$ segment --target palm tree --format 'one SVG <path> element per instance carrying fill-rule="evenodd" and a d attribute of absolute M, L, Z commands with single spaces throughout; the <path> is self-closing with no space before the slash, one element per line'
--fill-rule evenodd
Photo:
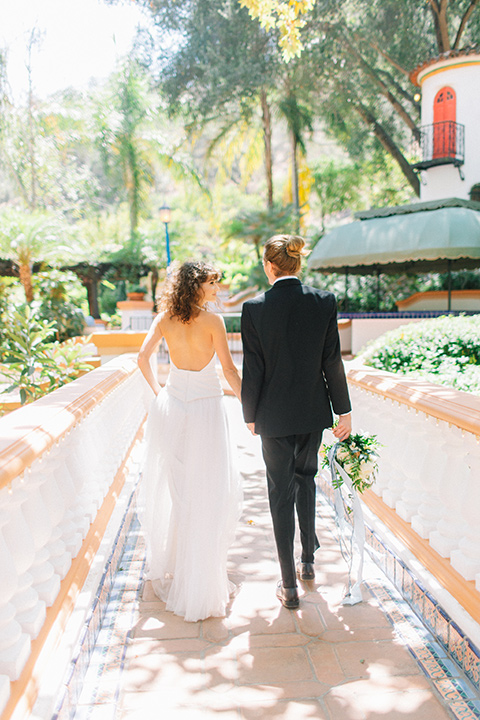
<path fill-rule="evenodd" d="M 239 239 L 254 245 L 257 258 L 260 262 L 261 256 L 261 247 L 268 238 L 276 233 L 285 232 L 285 229 L 289 227 L 294 209 L 292 205 L 284 207 L 275 207 L 265 210 L 255 210 L 239 213 L 231 222 L 227 230 L 227 239 L 234 238 Z"/>
<path fill-rule="evenodd" d="M 32 274 L 34 263 L 39 262 L 47 264 L 57 262 L 61 256 L 71 253 L 71 249 L 62 242 L 63 231 L 55 218 L 44 213 L 27 214 L 16 211 L 4 212 L 0 217 L 0 253 L 3 258 L 12 260 L 18 270 L 19 278 L 24 290 L 26 301 L 29 305 L 33 301 L 34 297 L 32 282 Z"/>
<path fill-rule="evenodd" d="M 286 96 L 278 103 L 278 108 L 281 115 L 285 119 L 291 139 L 291 167 L 292 189 L 292 199 L 296 210 L 297 228 L 297 232 L 299 231 L 300 221 L 300 209 L 299 170 L 299 150 L 304 157 L 306 154 L 306 149 L 304 137 L 305 130 L 313 131 L 313 123 L 312 114 L 307 107 L 299 103 L 295 92 L 290 88 L 287 92 Z"/>
<path fill-rule="evenodd" d="M 75 236 L 74 245 L 74 263 L 62 268 L 74 272 L 86 290 L 90 316 L 96 319 L 100 319 L 99 297 L 98 286 L 105 274 L 112 269 L 112 259 L 122 252 L 123 248 L 130 243 L 126 228 L 126 212 L 115 214 L 100 214 L 81 221 L 76 224 L 74 231 Z"/>
<path fill-rule="evenodd" d="M 118 79 L 118 94 L 117 111 L 120 117 L 120 123 L 114 138 L 114 148 L 118 153 L 121 165 L 124 185 L 126 192 L 129 211 L 130 225 L 130 238 L 134 237 L 138 227 L 139 215 L 144 200 L 143 192 L 154 183 L 154 173 L 149 144 L 142 135 L 142 126 L 147 115 L 147 88 L 145 78 L 141 72 L 139 65 L 133 60 L 129 59 L 122 69 Z"/>

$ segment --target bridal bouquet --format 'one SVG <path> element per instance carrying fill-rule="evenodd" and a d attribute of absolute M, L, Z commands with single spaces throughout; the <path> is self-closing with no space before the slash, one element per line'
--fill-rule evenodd
<path fill-rule="evenodd" d="M 323 448 L 324 454 L 322 466 L 329 468 L 334 491 L 335 522 L 339 532 L 339 543 L 342 554 L 348 565 L 348 578 L 347 589 L 342 604 L 353 605 L 362 601 L 361 585 L 363 581 L 363 563 L 366 531 L 361 505 L 358 495 L 373 484 L 377 467 L 378 449 L 380 445 L 375 435 L 355 433 L 346 440 L 335 442 Z M 358 547 L 358 566 L 356 574 L 356 582 L 352 585 L 352 569 L 354 558 L 354 546 Z"/>
<path fill-rule="evenodd" d="M 323 446 L 324 456 L 321 466 L 329 468 L 335 463 L 331 463 L 332 457 L 348 476 L 353 486 L 357 492 L 362 493 L 373 484 L 378 467 L 377 463 L 379 443 L 375 435 L 355 433 L 350 435 L 347 440 Z M 332 483 L 334 488 L 339 489 L 344 482 L 342 475 L 336 471 L 332 476 Z"/>

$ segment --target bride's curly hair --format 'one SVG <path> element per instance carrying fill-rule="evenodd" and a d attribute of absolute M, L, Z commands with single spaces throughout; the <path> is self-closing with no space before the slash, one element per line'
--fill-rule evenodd
<path fill-rule="evenodd" d="M 200 310 L 197 306 L 202 299 L 201 284 L 210 280 L 220 281 L 221 273 L 209 263 L 188 261 L 180 265 L 175 265 L 171 268 L 160 303 L 161 308 L 167 311 L 171 317 L 178 317 L 182 323 L 186 323 L 199 315 Z"/>

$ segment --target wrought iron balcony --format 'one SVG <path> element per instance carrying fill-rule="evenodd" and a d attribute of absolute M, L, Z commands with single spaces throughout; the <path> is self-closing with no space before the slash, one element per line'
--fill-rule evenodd
<path fill-rule="evenodd" d="M 451 121 L 444 121 L 422 126 L 421 130 L 420 145 L 417 152 L 421 159 L 413 164 L 414 169 L 424 170 L 435 166 L 451 164 L 459 168 L 464 162 L 464 145 L 465 129 L 464 125 Z"/>

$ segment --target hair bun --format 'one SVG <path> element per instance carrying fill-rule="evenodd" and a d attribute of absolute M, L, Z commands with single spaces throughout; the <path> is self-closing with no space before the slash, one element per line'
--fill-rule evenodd
<path fill-rule="evenodd" d="M 305 242 L 303 238 L 299 236 L 290 236 L 290 237 L 286 244 L 285 249 L 287 255 L 293 258 L 300 258 L 307 254 L 303 249 L 305 245 Z"/>

